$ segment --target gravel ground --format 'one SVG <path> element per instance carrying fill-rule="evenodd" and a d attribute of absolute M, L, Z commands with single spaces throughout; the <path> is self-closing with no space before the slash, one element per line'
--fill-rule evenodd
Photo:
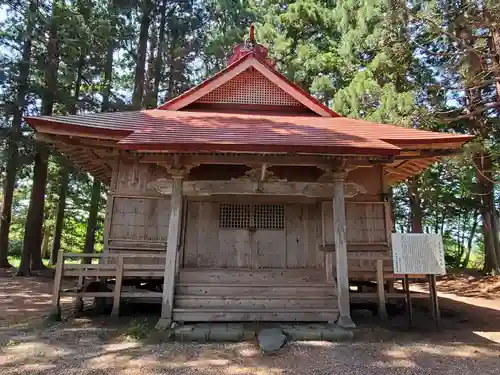
<path fill-rule="evenodd" d="M 405 319 L 401 316 L 393 317 L 385 324 L 365 313 L 355 318 L 360 327 L 355 334 L 355 341 L 342 343 L 312 342 L 290 343 L 275 356 L 263 356 L 254 342 L 230 344 L 204 344 L 169 342 L 148 330 L 156 323 L 154 316 L 138 318 L 134 312 L 117 320 L 106 317 L 73 319 L 54 325 L 48 325 L 40 318 L 50 312 L 50 283 L 41 279 L 0 277 L 0 375 L 36 375 L 75 374 L 82 375 L 217 374 L 225 375 L 326 374 L 381 374 L 385 375 L 426 374 L 480 375 L 500 373 L 500 301 L 494 300 L 442 294 L 443 319 L 441 332 L 436 333 L 427 314 L 415 314 L 417 328 L 407 333 Z"/>
<path fill-rule="evenodd" d="M 393 332 L 363 327 L 358 333 L 359 341 L 340 343 L 314 342 L 302 342 L 290 343 L 275 356 L 263 356 L 254 342 L 230 344 L 211 343 L 207 344 L 166 342 L 156 337 L 140 340 L 127 337 L 121 321 L 119 330 L 111 325 L 110 320 L 102 319 L 98 322 L 91 319 L 72 319 L 67 322 L 35 330 L 4 329 L 0 333 L 6 340 L 0 350 L 0 375 L 38 374 L 42 375 L 65 374 L 91 375 L 102 374 L 138 375 L 161 374 L 224 374 L 233 375 L 256 374 L 268 375 L 283 374 L 358 374 L 362 375 L 375 374 L 434 374 L 498 374 L 500 366 L 500 346 L 487 340 L 476 340 L 472 344 L 457 340 L 453 341 L 449 335 Z"/>

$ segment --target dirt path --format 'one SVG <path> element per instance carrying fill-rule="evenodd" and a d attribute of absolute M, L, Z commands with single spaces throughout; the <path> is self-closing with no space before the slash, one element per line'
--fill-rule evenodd
<path fill-rule="evenodd" d="M 50 314 L 52 309 L 51 304 L 53 282 L 51 276 L 15 277 L 14 270 L 0 270 L 0 326 L 17 324 L 42 318 Z M 71 299 L 67 298 L 62 300 L 63 304 L 67 305 L 71 303 Z"/>
<path fill-rule="evenodd" d="M 271 357 L 262 356 L 254 342 L 227 344 L 204 344 L 169 342 L 168 338 L 152 331 L 157 316 L 137 316 L 134 312 L 117 320 L 109 317 L 74 318 L 55 324 L 42 324 L 43 318 L 51 312 L 51 279 L 46 277 L 16 278 L 8 273 L 0 275 L 0 375 L 48 375 L 59 374 L 92 375 L 96 374 L 125 375 L 171 374 L 228 375 L 340 374 L 387 375 L 423 374 L 442 375 L 498 374 L 500 366 L 500 299 L 466 296 L 440 291 L 440 301 L 443 318 L 441 332 L 435 332 L 427 313 L 423 312 L 420 305 L 415 305 L 415 328 L 408 331 L 405 315 L 393 316 L 386 324 L 371 315 L 365 314 L 354 318 L 359 327 L 355 333 L 355 341 L 346 343 L 308 342 L 290 343 L 278 355 Z M 71 299 L 63 301 L 71 307 Z M 452 285 L 447 283 L 448 292 Z"/>

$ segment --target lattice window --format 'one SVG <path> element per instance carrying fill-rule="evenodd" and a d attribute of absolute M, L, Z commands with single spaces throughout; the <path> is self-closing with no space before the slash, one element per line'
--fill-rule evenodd
<path fill-rule="evenodd" d="M 208 93 L 196 101 L 203 103 L 220 103 L 243 104 L 276 105 L 279 106 L 286 106 L 303 107 L 302 104 L 277 86 L 255 69 L 250 69 L 241 73 L 216 89 Z"/>
<path fill-rule="evenodd" d="M 247 204 L 221 204 L 220 206 L 219 227 L 225 229 L 240 229 L 249 228 L 251 223 L 251 205 Z"/>
<path fill-rule="evenodd" d="M 253 228 L 260 229 L 284 229 L 284 206 L 279 204 L 262 204 L 258 205 L 242 204 L 221 204 L 220 208 L 219 225 L 221 229 L 249 229 Z"/>
<path fill-rule="evenodd" d="M 255 206 L 254 214 L 254 218 L 255 228 L 262 229 L 284 229 L 284 206 L 279 204 L 263 204 Z"/>

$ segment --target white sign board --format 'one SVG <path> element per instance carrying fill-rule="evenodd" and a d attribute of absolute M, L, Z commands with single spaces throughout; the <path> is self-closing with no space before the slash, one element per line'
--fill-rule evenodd
<path fill-rule="evenodd" d="M 393 266 L 395 274 L 431 274 L 442 275 L 446 274 L 443 243 L 441 235 L 437 234 L 405 233 L 392 233 L 392 246 Z"/>

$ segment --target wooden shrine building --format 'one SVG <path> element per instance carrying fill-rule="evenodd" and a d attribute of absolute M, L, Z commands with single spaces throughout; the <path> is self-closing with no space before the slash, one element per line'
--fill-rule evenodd
<path fill-rule="evenodd" d="M 53 145 L 69 159 L 109 187 L 104 234 L 104 257 L 99 264 L 68 268 L 60 263 L 55 275 L 108 276 L 116 283 L 115 292 L 100 295 L 114 296 L 116 305 L 122 296 L 141 296 L 121 289 L 122 280 L 137 279 L 162 285 L 148 290 L 162 302 L 161 327 L 175 321 L 335 321 L 346 327 L 354 326 L 350 314 L 350 299 L 357 297 L 348 284 L 363 281 L 378 281 L 377 291 L 381 300 L 386 281 L 398 277 L 392 273 L 390 234 L 392 225 L 387 191 L 390 186 L 420 172 L 441 157 L 458 153 L 470 136 L 417 130 L 342 117 L 287 79 L 275 69 L 264 47 L 251 41 L 237 47 L 226 68 L 183 94 L 152 110 L 25 118 L 36 131 L 37 139 Z M 60 292 L 57 281 L 54 304 L 58 305 Z"/>

